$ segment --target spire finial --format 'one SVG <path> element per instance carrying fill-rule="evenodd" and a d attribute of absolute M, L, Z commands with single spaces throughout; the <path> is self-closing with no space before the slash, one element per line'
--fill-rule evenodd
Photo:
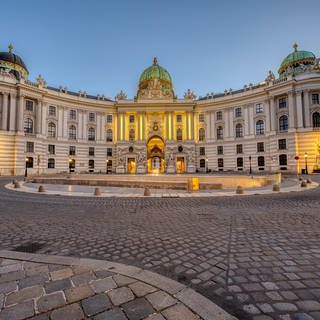
<path fill-rule="evenodd" d="M 12 53 L 13 47 L 13 45 L 11 44 L 9 44 L 8 47 L 10 53 Z"/>
<path fill-rule="evenodd" d="M 294 43 L 293 47 L 296 52 L 298 48 L 298 44 L 296 43 Z"/>
<path fill-rule="evenodd" d="M 153 65 L 157 65 L 158 63 L 157 57 L 154 57 L 153 61 Z"/>

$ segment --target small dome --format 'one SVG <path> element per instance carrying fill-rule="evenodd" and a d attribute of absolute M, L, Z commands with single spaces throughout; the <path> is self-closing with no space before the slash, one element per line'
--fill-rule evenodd
<path fill-rule="evenodd" d="M 21 58 L 17 55 L 13 53 L 12 54 L 13 46 L 9 44 L 8 49 L 9 47 L 9 52 L 0 52 L 0 68 L 2 68 L 11 69 L 15 74 L 18 72 L 22 73 L 24 77 L 28 75 L 28 70 L 25 64 Z"/>
<path fill-rule="evenodd" d="M 316 59 L 315 55 L 311 52 L 299 50 L 297 50 L 298 46 L 297 44 L 294 44 L 293 49 L 294 47 L 294 51 L 287 56 L 282 62 L 278 71 L 281 75 L 288 67 L 292 66 L 293 68 L 297 67 L 300 63 L 307 64 L 313 63 Z"/>
<path fill-rule="evenodd" d="M 144 70 L 140 77 L 139 82 L 139 89 L 143 88 L 149 80 L 156 79 L 158 79 L 167 84 L 171 89 L 172 87 L 172 80 L 170 75 L 168 71 L 164 68 L 158 65 L 158 63 L 157 58 L 154 58 L 153 65 Z"/>

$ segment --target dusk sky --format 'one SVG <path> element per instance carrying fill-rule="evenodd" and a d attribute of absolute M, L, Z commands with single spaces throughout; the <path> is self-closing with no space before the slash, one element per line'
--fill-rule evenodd
<path fill-rule="evenodd" d="M 311 51 L 318 57 L 320 53 L 320 17 L 320 0 L 290 1 L 273 0 L 263 1 L 246 0 L 240 1 L 189 0 L 133 1 L 127 0 L 107 1 L 100 0 L 80 1 L 72 0 L 38 1 L 32 0 L 24 1 L 12 0 L 1 3 L 0 38 L 0 51 L 6 51 L 9 43 L 13 44 L 15 53 L 21 56 L 29 69 L 29 79 L 34 80 L 40 73 L 51 86 L 67 86 L 71 91 L 85 90 L 91 94 L 103 94 L 112 98 L 122 89 L 132 99 L 136 93 L 139 77 L 145 68 L 151 65 L 154 56 L 158 57 L 159 64 L 168 70 L 173 80 L 175 93 L 181 98 L 188 87 L 201 97 L 208 92 L 223 92 L 225 88 L 240 89 L 244 84 L 262 82 L 270 69 L 276 74 L 281 61 L 293 50 L 292 45 L 297 42 L 301 50 Z"/>

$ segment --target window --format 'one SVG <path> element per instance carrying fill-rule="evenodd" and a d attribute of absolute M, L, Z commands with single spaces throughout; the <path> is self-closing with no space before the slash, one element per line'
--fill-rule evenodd
<path fill-rule="evenodd" d="M 56 115 L 56 107 L 54 106 L 49 106 L 48 113 L 49 116 L 51 116 L 55 117 Z"/>
<path fill-rule="evenodd" d="M 26 142 L 26 152 L 31 153 L 35 152 L 34 151 L 34 142 Z"/>
<path fill-rule="evenodd" d="M 108 114 L 107 117 L 107 123 L 112 123 L 113 119 L 113 118 L 112 114 Z"/>
<path fill-rule="evenodd" d="M 56 136 L 56 127 L 55 123 L 51 122 L 48 125 L 48 137 L 53 138 L 57 137 Z"/>
<path fill-rule="evenodd" d="M 178 128 L 176 132 L 176 139 L 180 141 L 182 140 L 182 129 L 180 128 Z"/>
<path fill-rule="evenodd" d="M 223 146 L 217 146 L 217 154 L 219 155 L 223 154 Z"/>
<path fill-rule="evenodd" d="M 107 132 L 107 137 L 106 138 L 107 142 L 112 142 L 113 140 L 113 133 L 111 129 L 108 129 Z"/>
<path fill-rule="evenodd" d="M 237 159 L 237 165 L 238 169 L 240 166 L 242 169 L 243 165 L 243 159 L 244 158 L 240 157 L 238 158 Z"/>
<path fill-rule="evenodd" d="M 129 131 L 129 139 L 130 141 L 134 141 L 135 139 L 135 129 L 131 128 Z"/>
<path fill-rule="evenodd" d="M 237 124 L 236 127 L 236 137 L 243 137 L 243 126 L 241 124 Z"/>
<path fill-rule="evenodd" d="M 69 128 L 69 139 L 72 140 L 76 140 L 76 129 L 75 125 L 71 125 Z"/>
<path fill-rule="evenodd" d="M 107 148 L 107 155 L 108 157 L 112 157 L 112 148 Z"/>
<path fill-rule="evenodd" d="M 90 141 L 94 141 L 95 139 L 95 128 L 91 127 L 89 127 L 88 132 L 88 140 Z"/>
<path fill-rule="evenodd" d="M 216 111 L 216 120 L 222 120 L 222 111 L 218 111 L 217 113 Z"/>
<path fill-rule="evenodd" d="M 312 104 L 319 104 L 319 94 L 312 94 Z"/>
<path fill-rule="evenodd" d="M 287 99 L 285 98 L 280 98 L 279 101 L 279 109 L 286 108 L 287 106 Z"/>
<path fill-rule="evenodd" d="M 312 116 L 313 126 L 313 128 L 319 128 L 320 126 L 320 116 L 319 112 L 314 112 Z"/>
<path fill-rule="evenodd" d="M 72 120 L 76 120 L 76 110 L 70 110 L 69 113 L 69 119 Z"/>
<path fill-rule="evenodd" d="M 223 168 L 224 164 L 223 158 L 218 158 L 217 160 L 218 164 L 218 168 Z"/>
<path fill-rule="evenodd" d="M 33 165 L 34 161 L 33 157 L 27 157 L 26 160 L 26 168 L 33 168 Z"/>
<path fill-rule="evenodd" d="M 34 104 L 32 100 L 26 100 L 25 109 L 26 111 L 30 111 L 33 112 L 33 104 Z"/>
<path fill-rule="evenodd" d="M 263 113 L 264 112 L 264 108 L 262 103 L 258 103 L 257 105 L 256 103 L 256 109 L 255 107 L 256 113 Z"/>
<path fill-rule="evenodd" d="M 200 156 L 205 156 L 205 147 L 201 147 L 200 146 L 199 151 Z"/>
<path fill-rule="evenodd" d="M 279 155 L 279 165 L 282 166 L 286 166 L 287 164 L 287 156 L 286 154 L 283 154 Z"/>
<path fill-rule="evenodd" d="M 205 163 L 205 159 L 200 159 L 200 163 L 198 164 L 200 164 L 200 168 L 205 168 L 206 164 Z"/>
<path fill-rule="evenodd" d="M 258 166 L 260 167 L 264 167 L 265 165 L 265 160 L 264 156 L 259 156 L 257 159 Z"/>
<path fill-rule="evenodd" d="M 242 115 L 242 109 L 239 107 L 235 109 L 235 117 L 241 117 Z"/>
<path fill-rule="evenodd" d="M 279 139 L 278 142 L 278 146 L 279 150 L 285 150 L 286 148 L 286 139 Z"/>
<path fill-rule="evenodd" d="M 279 120 L 279 130 L 282 131 L 287 131 L 288 129 L 288 117 L 285 115 L 284 115 L 280 117 Z"/>
<path fill-rule="evenodd" d="M 256 123 L 256 135 L 264 135 L 264 121 L 262 120 L 258 120 Z"/>
<path fill-rule="evenodd" d="M 264 152 L 264 142 L 258 142 L 257 145 L 257 152 Z"/>
<path fill-rule="evenodd" d="M 96 115 L 94 114 L 96 113 L 89 113 L 88 117 L 88 121 L 91 122 L 95 122 Z"/>
<path fill-rule="evenodd" d="M 199 122 L 204 122 L 204 117 L 205 119 L 204 114 L 205 113 L 200 113 L 198 118 L 199 120 Z"/>
<path fill-rule="evenodd" d="M 135 121 L 135 116 L 134 115 L 130 115 L 129 117 L 129 121 L 130 123 L 134 123 Z"/>
<path fill-rule="evenodd" d="M 223 139 L 223 127 L 221 126 L 220 125 L 217 129 L 217 139 Z"/>
<path fill-rule="evenodd" d="M 92 160 L 91 158 L 88 162 L 88 164 L 89 170 L 93 170 L 95 165 L 93 158 Z"/>
<path fill-rule="evenodd" d="M 72 156 L 76 155 L 76 147 L 74 146 L 70 146 L 69 149 L 69 155 Z"/>
<path fill-rule="evenodd" d="M 238 154 L 242 154 L 243 152 L 243 145 L 241 144 L 237 144 L 236 147 L 236 153 Z"/>
<path fill-rule="evenodd" d="M 178 114 L 180 115 L 176 115 L 176 121 L 177 123 L 181 123 L 182 121 L 182 115 Z"/>
<path fill-rule="evenodd" d="M 51 158 L 49 158 L 48 161 L 48 169 L 52 169 L 55 168 L 55 159 Z"/>
<path fill-rule="evenodd" d="M 29 118 L 26 118 L 24 122 L 24 132 L 28 134 L 32 134 L 33 132 L 33 120 Z"/>
<path fill-rule="evenodd" d="M 205 129 L 204 128 L 200 128 L 199 131 L 199 141 L 204 141 L 205 139 Z"/>
<path fill-rule="evenodd" d="M 89 147 L 88 154 L 90 156 L 94 156 L 95 154 L 95 148 L 93 147 Z"/>
<path fill-rule="evenodd" d="M 48 153 L 52 155 L 56 154 L 55 153 L 55 145 L 49 144 L 48 147 Z"/>

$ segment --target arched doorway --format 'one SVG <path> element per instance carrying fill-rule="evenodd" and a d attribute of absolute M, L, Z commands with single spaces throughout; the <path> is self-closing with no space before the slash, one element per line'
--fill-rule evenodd
<path fill-rule="evenodd" d="M 162 138 L 158 136 L 154 136 L 149 139 L 149 140 L 147 144 L 148 166 L 148 173 L 164 173 L 164 142 Z"/>

